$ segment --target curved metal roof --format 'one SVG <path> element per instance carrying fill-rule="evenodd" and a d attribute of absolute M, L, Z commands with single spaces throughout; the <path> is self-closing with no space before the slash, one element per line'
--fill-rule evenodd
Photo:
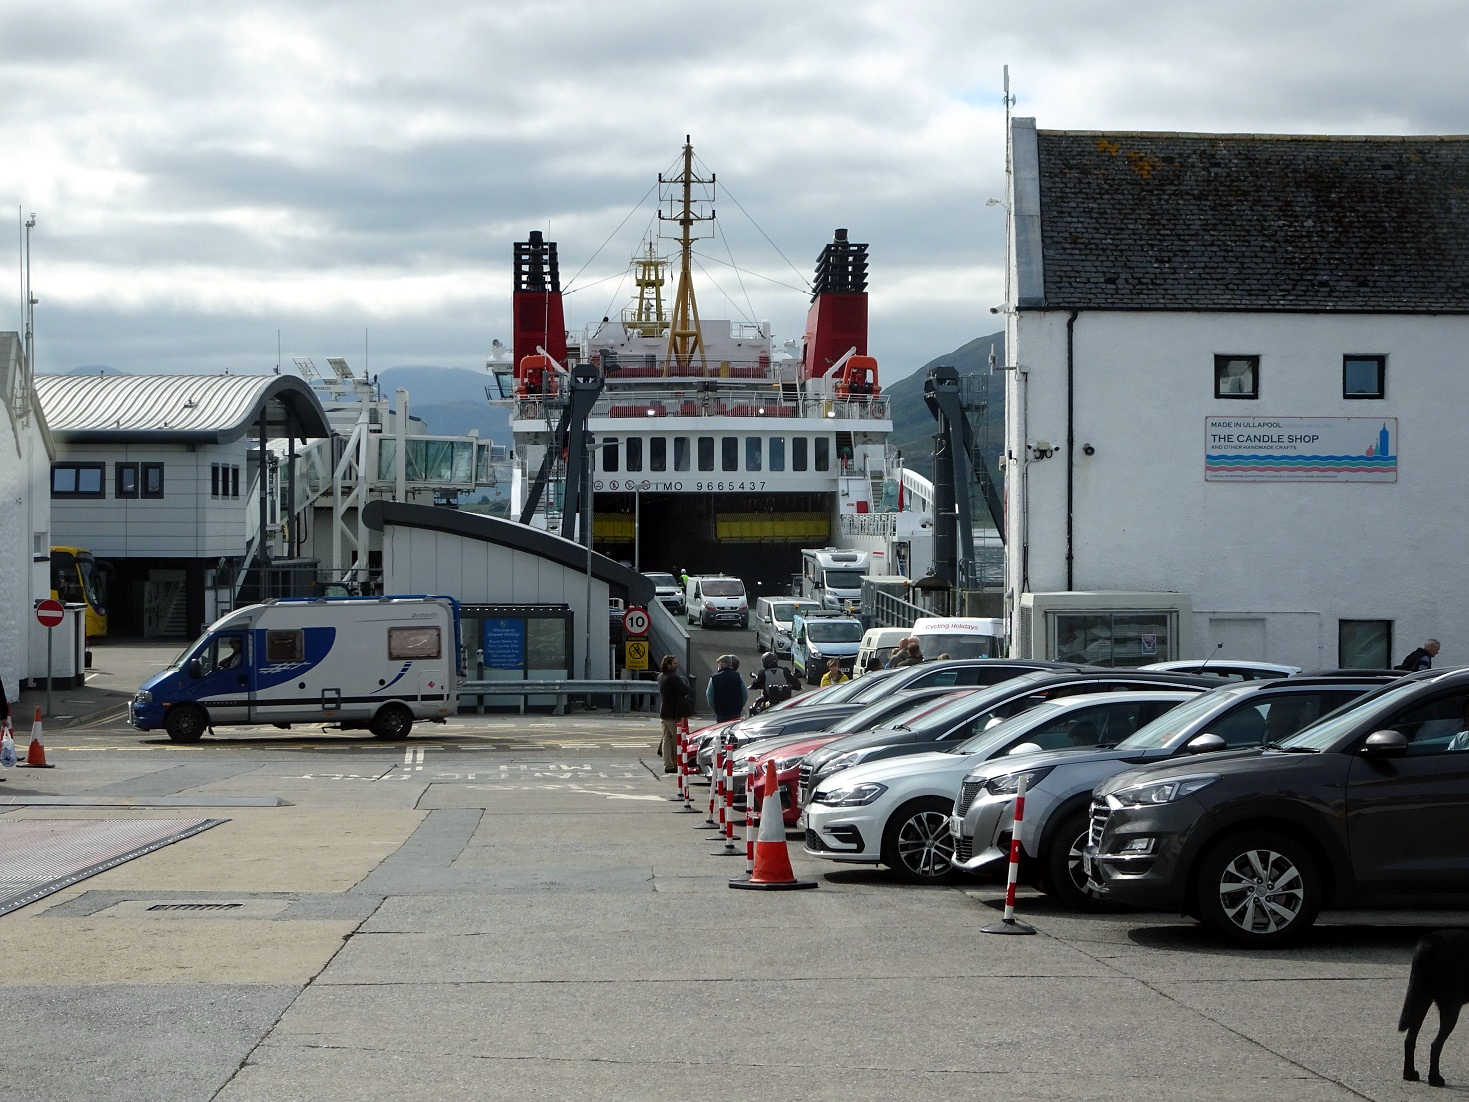
<path fill-rule="evenodd" d="M 272 375 L 38 375 L 33 382 L 52 433 L 60 440 L 70 442 L 163 442 L 226 443 L 255 433 L 263 410 L 267 412 L 267 436 L 329 437 L 332 433 L 324 411 L 312 388 L 298 376 Z"/>

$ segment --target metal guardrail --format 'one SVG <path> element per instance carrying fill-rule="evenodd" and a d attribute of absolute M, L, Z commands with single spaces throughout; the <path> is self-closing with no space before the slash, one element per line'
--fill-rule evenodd
<path fill-rule="evenodd" d="M 527 696 L 555 696 L 556 700 L 554 715 L 564 714 L 570 697 L 611 696 L 615 712 L 621 713 L 628 697 L 657 697 L 660 691 L 656 681 L 558 679 L 554 680 L 486 681 L 465 681 L 460 683 L 458 691 L 459 706 L 462 711 L 468 700 L 473 700 L 478 711 L 483 713 L 485 696 L 520 696 L 520 714 L 526 712 Z"/>

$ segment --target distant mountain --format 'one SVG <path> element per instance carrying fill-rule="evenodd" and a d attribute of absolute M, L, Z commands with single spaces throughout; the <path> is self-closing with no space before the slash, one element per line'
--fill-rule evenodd
<path fill-rule="evenodd" d="M 461 435 L 477 428 L 480 438 L 507 445 L 511 442 L 508 409 L 490 406 L 484 388 L 495 385 L 490 374 L 459 368 L 420 366 L 402 366 L 385 369 L 378 375 L 378 383 L 384 397 L 393 402 L 395 389 L 402 387 L 409 392 L 410 414 L 423 420 L 432 434 Z"/>
<path fill-rule="evenodd" d="M 965 398 L 984 399 L 984 410 L 970 412 L 971 426 L 977 447 L 983 454 L 997 485 L 1002 484 L 995 465 L 1004 447 L 1004 376 L 989 370 L 991 354 L 997 364 L 1004 364 L 1004 334 L 1000 332 L 974 339 L 950 353 L 936 357 L 908 376 L 887 388 L 894 428 L 889 444 L 902 453 L 905 465 L 928 477 L 932 477 L 932 437 L 938 425 L 923 400 L 923 386 L 930 368 L 941 365 L 954 365 L 961 378 L 972 377 L 974 381 L 962 384 Z"/>

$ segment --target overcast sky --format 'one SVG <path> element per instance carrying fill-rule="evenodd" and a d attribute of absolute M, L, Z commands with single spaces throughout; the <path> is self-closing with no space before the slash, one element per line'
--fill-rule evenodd
<path fill-rule="evenodd" d="M 425 4 L 283 0 L 234 6 L 165 0 L 0 0 L 0 101 L 6 105 L 0 185 L 14 228 L 1 234 L 0 329 L 20 328 L 18 212 L 37 213 L 30 247 L 40 371 L 106 364 L 130 371 L 261 371 L 299 357 L 345 356 L 356 368 L 427 364 L 482 369 L 493 338 L 509 341 L 511 243 L 538 227 L 559 245 L 569 327 L 618 311 L 632 294 L 623 275 L 654 210 L 656 174 L 671 171 L 687 132 L 702 167 L 718 174 L 719 238 L 701 243 L 697 290 L 704 318 L 770 319 L 779 337 L 800 337 L 813 261 L 837 225 L 871 246 L 871 347 L 888 382 L 997 325 L 988 308 L 1002 300 L 1003 208 L 985 202 L 1004 193 L 1003 65 L 1009 64 L 1016 112 L 1049 129 L 1375 134 L 1466 133 L 1469 9 L 1461 0 L 1212 3 L 1073 2 L 743 2 L 430 0 Z"/>

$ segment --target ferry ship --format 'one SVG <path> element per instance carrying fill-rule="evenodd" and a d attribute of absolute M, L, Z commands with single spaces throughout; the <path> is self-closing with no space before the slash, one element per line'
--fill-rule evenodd
<path fill-rule="evenodd" d="M 590 364 L 602 385 L 589 413 L 593 547 L 642 571 L 736 574 L 756 591 L 784 592 L 800 570 L 802 547 L 875 546 L 884 524 L 862 523 L 894 508 L 899 494 L 886 447 L 892 425 L 875 358 L 868 354 L 867 247 L 838 228 L 819 254 L 803 340 L 793 353 L 776 347 L 769 324 L 700 317 L 691 274 L 692 244 L 714 212 L 694 189 L 714 187 L 715 177 L 696 177 L 692 146 L 685 141 L 680 174 L 660 179 L 659 224 L 675 227 L 676 260 L 663 259 L 651 242 L 632 261 L 636 298 L 623 312 L 570 334 L 565 328 L 557 246 L 536 231 L 514 246 L 514 341 L 510 362 L 492 363 L 502 403 L 510 408 L 514 446 L 510 496 L 512 519 L 558 531 L 565 467 L 581 448 L 557 443 L 557 427 L 567 408 L 574 372 Z M 902 573 L 899 563 L 882 566 L 874 559 L 873 571 Z M 664 297 L 676 264 L 671 301 Z"/>

